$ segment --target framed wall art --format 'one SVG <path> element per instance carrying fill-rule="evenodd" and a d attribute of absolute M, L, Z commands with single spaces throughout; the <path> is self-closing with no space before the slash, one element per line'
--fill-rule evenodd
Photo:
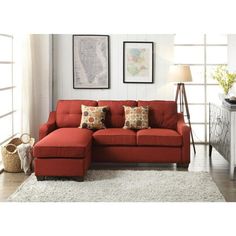
<path fill-rule="evenodd" d="M 146 42 L 130 41 L 127 41 L 123 42 L 123 82 L 126 83 L 153 83 L 154 69 L 153 55 L 154 47 L 154 43 L 152 42 Z"/>
<path fill-rule="evenodd" d="M 109 70 L 109 35 L 73 35 L 73 89 L 107 89 L 110 87 Z"/>

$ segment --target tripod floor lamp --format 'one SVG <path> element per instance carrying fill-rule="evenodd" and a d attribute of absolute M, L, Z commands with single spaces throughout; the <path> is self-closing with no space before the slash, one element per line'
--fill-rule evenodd
<path fill-rule="evenodd" d="M 189 66 L 187 65 L 173 65 L 175 66 L 171 66 L 169 72 L 169 81 L 176 82 L 177 82 L 177 87 L 175 100 L 179 105 L 179 111 L 183 113 L 184 115 L 184 109 L 185 109 L 188 122 L 190 129 L 190 133 L 194 151 L 195 155 L 196 153 L 196 152 L 194 140 L 191 126 L 190 115 L 188 105 L 187 97 L 186 93 L 185 86 L 184 82 L 191 82 L 192 80 L 191 71 Z"/>

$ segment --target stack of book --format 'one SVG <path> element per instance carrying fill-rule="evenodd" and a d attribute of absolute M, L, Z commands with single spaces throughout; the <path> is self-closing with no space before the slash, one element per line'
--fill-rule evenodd
<path fill-rule="evenodd" d="M 236 100 L 224 99 L 223 101 L 223 105 L 226 107 L 231 109 L 235 109 L 236 111 Z"/>

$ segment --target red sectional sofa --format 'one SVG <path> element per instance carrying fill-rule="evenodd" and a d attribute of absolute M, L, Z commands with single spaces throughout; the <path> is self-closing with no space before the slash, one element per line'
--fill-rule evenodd
<path fill-rule="evenodd" d="M 35 159 L 35 174 L 38 180 L 42 180 L 47 176 L 66 176 L 75 177 L 79 180 L 82 180 L 90 166 L 91 162 L 106 162 L 155 163 L 177 163 L 178 166 L 187 167 L 190 161 L 190 127 L 184 122 L 183 113 L 177 113 L 177 104 L 173 101 L 114 101 L 68 100 L 59 100 L 57 106 L 56 111 L 51 112 L 47 123 L 43 124 L 40 128 L 39 133 L 39 140 L 34 147 L 33 152 Z M 81 120 L 81 104 L 89 106 L 106 106 L 109 108 L 105 120 L 106 129 L 94 131 L 78 128 Z M 128 106 L 149 106 L 149 124 L 151 128 L 135 131 L 136 130 L 123 129 L 125 118 L 123 105 Z"/>

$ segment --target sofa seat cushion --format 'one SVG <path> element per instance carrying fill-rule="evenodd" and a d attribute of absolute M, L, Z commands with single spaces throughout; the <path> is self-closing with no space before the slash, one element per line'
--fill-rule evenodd
<path fill-rule="evenodd" d="M 100 130 L 99 130 L 93 133 L 94 143 L 97 145 L 126 145 L 124 146 L 131 145 L 136 145 L 136 133 L 135 131 L 121 128 L 106 128 L 108 129 Z"/>
<path fill-rule="evenodd" d="M 92 141 L 92 131 L 87 129 L 73 128 L 61 128 L 54 131 L 48 135 L 38 142 L 34 147 L 33 152 L 35 157 L 40 158 L 51 158 L 49 157 L 64 158 L 66 157 L 71 158 L 83 158 Z"/>
<path fill-rule="evenodd" d="M 137 145 L 152 146 L 181 146 L 182 144 L 182 136 L 175 131 L 170 129 L 155 128 L 151 129 L 141 130 L 137 132 Z"/>

